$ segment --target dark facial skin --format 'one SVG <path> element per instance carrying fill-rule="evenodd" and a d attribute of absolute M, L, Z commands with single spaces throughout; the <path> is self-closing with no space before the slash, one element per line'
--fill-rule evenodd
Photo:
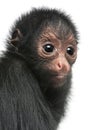
<path fill-rule="evenodd" d="M 71 72 L 71 67 L 74 62 L 75 62 L 77 55 L 77 44 L 75 39 L 73 35 L 71 34 L 68 35 L 67 38 L 62 40 L 61 37 L 60 37 L 55 33 L 57 32 L 53 32 L 53 30 L 48 28 L 46 29 L 44 29 L 46 30 L 42 32 L 39 38 L 38 44 L 37 49 L 38 56 L 42 58 L 45 62 L 45 64 L 41 67 L 45 70 L 46 68 L 46 71 L 50 72 L 48 76 L 48 78 L 50 74 L 50 81 L 49 81 L 51 85 L 55 87 L 62 86 L 66 81 L 67 77 Z"/>

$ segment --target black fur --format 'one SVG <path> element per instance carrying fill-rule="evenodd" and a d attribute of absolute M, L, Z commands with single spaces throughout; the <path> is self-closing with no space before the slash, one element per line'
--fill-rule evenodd
<path fill-rule="evenodd" d="M 67 100 L 67 96 L 69 92 L 71 84 L 71 74 L 68 76 L 67 81 L 64 85 L 64 86 L 56 88 L 56 89 L 52 87 L 48 81 L 48 76 L 50 72 L 48 72 L 42 68 L 42 64 L 44 64 L 43 60 L 37 56 L 36 51 L 34 48 L 36 45 L 36 41 L 35 41 L 38 37 L 43 27 L 46 27 L 47 23 L 57 27 L 60 20 L 62 23 L 62 28 L 65 30 L 66 27 L 66 34 L 68 30 L 71 30 L 76 40 L 77 38 L 77 32 L 73 24 L 69 18 L 68 16 L 67 16 L 63 13 L 58 12 L 57 10 L 43 9 L 34 9 L 34 10 L 27 14 L 22 16 L 16 23 L 11 32 L 11 36 L 8 41 L 7 46 L 7 50 L 5 53 L 3 58 L 1 58 L 0 67 L 0 130 L 56 130 L 56 129 L 61 118 L 64 115 L 65 107 Z M 21 38 L 21 40 L 17 42 L 16 46 L 11 46 L 13 45 L 9 43 L 12 38 L 13 33 L 16 28 L 17 28 L 22 32 L 23 38 Z"/>

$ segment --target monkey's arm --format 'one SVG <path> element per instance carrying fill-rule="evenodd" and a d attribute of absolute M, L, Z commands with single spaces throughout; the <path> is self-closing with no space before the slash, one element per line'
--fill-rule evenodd
<path fill-rule="evenodd" d="M 52 129 L 50 130 L 54 130 L 53 124 L 55 124 L 55 122 L 52 123 L 51 120 L 53 120 L 53 117 L 47 104 L 42 94 L 36 81 L 31 74 L 29 70 L 26 66 L 24 62 L 18 60 L 6 59 L 8 60 L 4 60 L 0 66 L 0 107 L 0 129 L 3 130 L 7 128 L 7 130 L 17 130 L 15 129 L 24 130 L 22 129 L 26 130 L 27 128 L 31 130 L 39 129 L 40 130 L 47 130 L 50 125 L 52 126 Z"/>

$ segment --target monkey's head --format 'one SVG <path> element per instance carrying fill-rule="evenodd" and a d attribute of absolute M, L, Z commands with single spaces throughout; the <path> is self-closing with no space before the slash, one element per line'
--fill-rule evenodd
<path fill-rule="evenodd" d="M 25 16 L 23 16 L 20 20 L 16 22 L 15 28 L 13 30 L 12 36 L 10 41 L 13 46 L 17 49 L 17 54 L 20 54 L 26 61 L 30 67 L 30 68 L 32 72 L 40 83 L 42 83 L 45 85 L 53 86 L 55 87 L 64 85 L 69 77 L 71 77 L 71 68 L 77 57 L 77 32 L 75 27 L 70 18 L 63 13 L 61 13 L 56 10 L 42 9 L 38 9 L 40 10 L 35 9 L 30 13 Z"/>

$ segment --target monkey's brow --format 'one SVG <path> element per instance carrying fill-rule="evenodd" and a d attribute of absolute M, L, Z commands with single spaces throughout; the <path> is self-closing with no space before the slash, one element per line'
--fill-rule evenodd
<path fill-rule="evenodd" d="M 50 39 L 50 36 L 47 34 L 42 34 L 41 38 L 44 39 Z"/>
<path fill-rule="evenodd" d="M 50 41 L 52 40 L 50 39 L 54 39 L 55 36 L 51 33 L 45 33 L 41 35 L 40 38 L 41 40 Z"/>
<path fill-rule="evenodd" d="M 77 42 L 75 38 L 73 37 L 75 36 L 70 35 L 65 41 L 65 43 L 71 43 L 75 45 L 76 43 L 77 45 Z"/>

